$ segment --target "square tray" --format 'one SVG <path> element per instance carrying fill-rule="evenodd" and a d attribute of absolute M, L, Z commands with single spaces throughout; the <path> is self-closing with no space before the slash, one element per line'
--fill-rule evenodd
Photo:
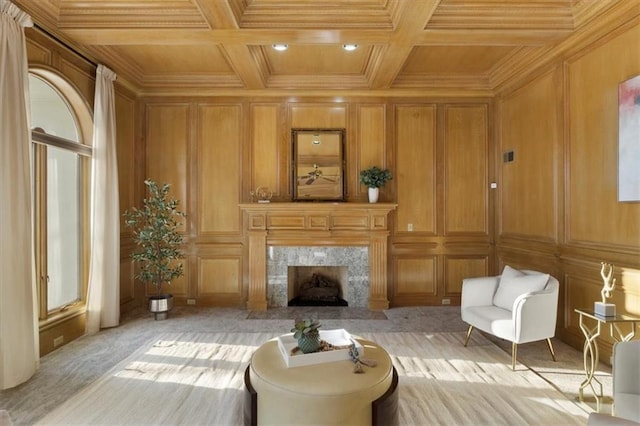
<path fill-rule="evenodd" d="M 277 337 L 278 346 L 287 367 L 295 367 L 345 360 L 351 360 L 348 349 L 338 349 L 330 351 L 318 352 L 305 354 L 300 351 L 293 355 L 290 355 L 292 349 L 297 346 L 297 340 L 293 337 L 292 333 Z M 344 329 L 338 329 L 334 330 L 320 330 L 320 338 L 335 346 L 349 345 L 355 342 L 360 357 L 364 355 L 364 348 L 356 339 L 352 339 L 351 335 Z"/>

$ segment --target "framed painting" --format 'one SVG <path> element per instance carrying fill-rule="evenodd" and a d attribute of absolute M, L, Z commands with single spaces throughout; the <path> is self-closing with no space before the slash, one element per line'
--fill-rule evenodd
<path fill-rule="evenodd" d="M 618 202 L 625 202 L 640 201 L 640 74 L 619 84 L 618 98 L 619 122 L 618 149 Z"/>
<path fill-rule="evenodd" d="M 344 197 L 344 143 L 345 129 L 292 129 L 293 162 L 292 167 L 293 197 L 294 201 L 319 201 L 323 200 L 342 201 Z"/>

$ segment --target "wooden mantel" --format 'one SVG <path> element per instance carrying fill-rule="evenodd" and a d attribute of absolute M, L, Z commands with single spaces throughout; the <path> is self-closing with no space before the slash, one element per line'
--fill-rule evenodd
<path fill-rule="evenodd" d="M 285 246 L 367 246 L 369 251 L 369 310 L 382 310 L 390 307 L 387 295 L 387 242 L 389 234 L 388 215 L 398 205 L 387 203 L 363 203 L 289 202 L 239 204 L 240 208 L 243 212 L 244 227 L 248 241 L 249 265 L 249 278 L 247 310 L 267 310 L 267 247 L 272 245 Z"/>

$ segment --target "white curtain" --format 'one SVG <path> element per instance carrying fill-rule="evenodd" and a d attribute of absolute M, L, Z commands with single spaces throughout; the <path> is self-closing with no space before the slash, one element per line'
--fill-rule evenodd
<path fill-rule="evenodd" d="M 86 333 L 95 333 L 101 328 L 117 326 L 119 322 L 120 290 L 119 284 L 120 252 L 120 223 L 116 145 L 115 95 L 113 82 L 116 78 L 116 74 L 105 66 L 98 65 L 96 79 L 94 110 L 93 159 L 92 174 L 92 225 L 91 254 L 87 308 Z"/>
<path fill-rule="evenodd" d="M 26 381 L 34 374 L 39 364 L 38 330 L 32 223 L 31 147 L 29 109 L 28 70 L 24 29 L 33 25 L 30 17 L 8 0 L 0 0 L 0 201 L 0 243 L 2 248 L 0 258 L 0 389 L 12 388 Z"/>

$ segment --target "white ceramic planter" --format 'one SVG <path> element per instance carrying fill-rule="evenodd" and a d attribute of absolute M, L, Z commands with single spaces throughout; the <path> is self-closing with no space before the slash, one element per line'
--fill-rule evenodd
<path fill-rule="evenodd" d="M 379 188 L 369 187 L 368 190 L 368 194 L 369 202 L 372 203 L 377 203 L 379 195 Z"/>

